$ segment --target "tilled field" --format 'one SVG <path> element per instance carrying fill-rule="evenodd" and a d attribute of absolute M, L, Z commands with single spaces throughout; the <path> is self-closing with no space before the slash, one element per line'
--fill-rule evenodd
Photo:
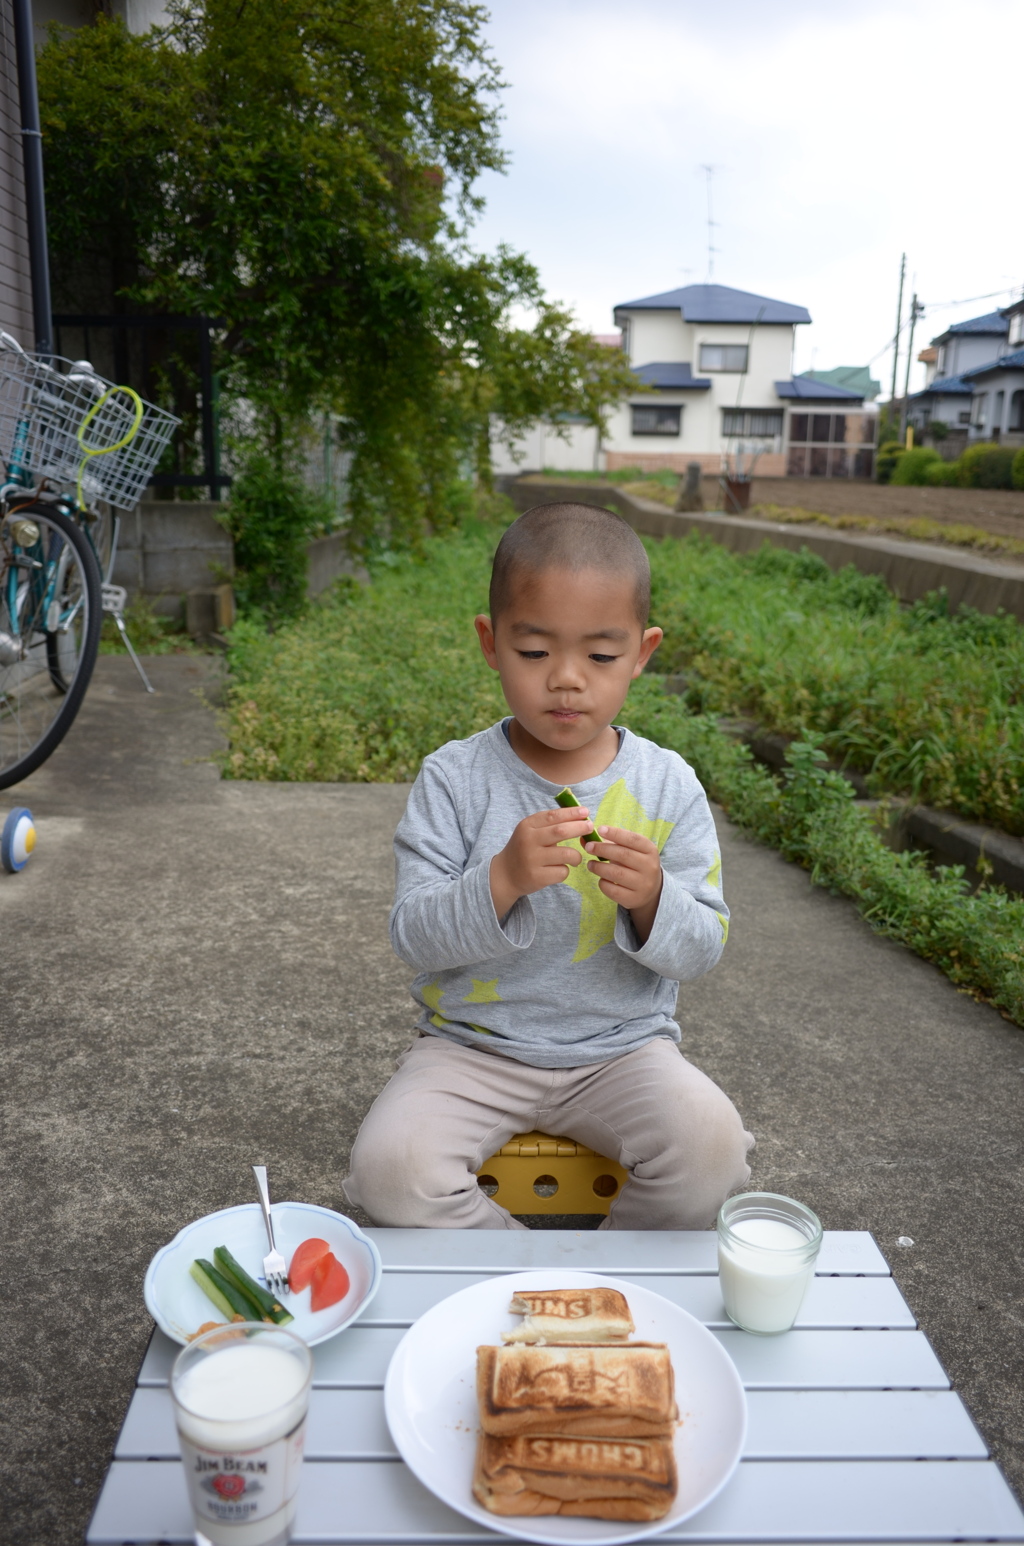
<path fill-rule="evenodd" d="M 849 515 L 881 519 L 900 518 L 927 518 L 943 524 L 961 524 L 974 526 L 1005 536 L 1024 539 L 1024 491 L 918 487 L 902 487 L 842 479 L 784 479 L 754 478 L 751 504 L 772 504 L 809 510 L 835 517 Z M 706 479 L 705 484 L 705 505 L 713 509 L 717 501 L 717 479 Z"/>

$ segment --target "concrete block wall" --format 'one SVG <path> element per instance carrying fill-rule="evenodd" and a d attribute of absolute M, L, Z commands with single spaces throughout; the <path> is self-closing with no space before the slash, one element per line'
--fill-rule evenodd
<path fill-rule="evenodd" d="M 141 592 L 159 614 L 181 616 L 187 592 L 211 587 L 233 575 L 235 566 L 232 539 L 215 517 L 224 507 L 212 501 L 143 502 L 132 512 L 121 516 L 121 531 L 112 581 L 125 587 L 131 600 Z"/>
<path fill-rule="evenodd" d="M 198 590 L 209 595 L 236 572 L 232 539 L 217 519 L 224 506 L 211 501 L 144 501 L 130 514 L 122 516 L 118 551 L 112 579 L 127 590 L 130 600 L 141 593 L 159 614 L 185 618 L 185 596 Z M 310 542 L 307 594 L 317 596 L 342 574 L 364 575 L 348 556 L 343 533 L 336 533 Z"/>

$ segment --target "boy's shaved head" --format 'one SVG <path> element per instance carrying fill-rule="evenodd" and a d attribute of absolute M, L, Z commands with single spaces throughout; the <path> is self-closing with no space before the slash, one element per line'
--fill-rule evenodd
<path fill-rule="evenodd" d="M 492 627 L 510 602 L 521 577 L 555 567 L 577 572 L 591 567 L 614 574 L 632 586 L 634 611 L 641 630 L 646 629 L 650 604 L 651 582 L 648 555 L 636 534 L 624 520 L 612 511 L 580 503 L 569 502 L 536 506 L 523 514 L 506 530 L 495 553 L 490 586 L 490 614 Z"/>

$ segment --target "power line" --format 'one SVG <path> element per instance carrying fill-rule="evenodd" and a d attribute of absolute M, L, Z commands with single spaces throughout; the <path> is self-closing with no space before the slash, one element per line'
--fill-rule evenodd
<path fill-rule="evenodd" d="M 996 298 L 1000 296 L 1008 294 L 1012 295 L 1014 290 L 1021 287 L 1014 285 L 1007 285 L 997 291 L 971 297 L 940 303 L 928 303 L 925 308 L 927 312 L 949 309 L 962 305 L 972 304 L 979 301 Z"/>

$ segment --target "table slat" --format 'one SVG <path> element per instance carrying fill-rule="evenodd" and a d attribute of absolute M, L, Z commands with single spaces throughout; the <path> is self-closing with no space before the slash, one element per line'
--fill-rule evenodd
<path fill-rule="evenodd" d="M 988 1450 L 959 1397 L 950 1390 L 877 1391 L 748 1391 L 748 1430 L 744 1453 L 746 1460 L 857 1460 L 978 1460 L 987 1458 Z"/>
<path fill-rule="evenodd" d="M 985 1459 L 985 1445 L 956 1394 L 944 1391 L 798 1392 L 752 1392 L 748 1397 L 749 1423 L 745 1457 L 755 1459 Z M 306 1453 L 309 1460 L 398 1459 L 387 1425 L 381 1390 L 322 1390 L 312 1392 Z M 164 1388 L 136 1389 L 115 1449 L 116 1460 L 177 1460 L 178 1445 L 169 1395 Z"/>
<path fill-rule="evenodd" d="M 915 1319 L 892 1277 L 814 1277 L 796 1323 L 800 1328 L 885 1328 L 916 1329 Z M 411 1273 L 385 1272 L 378 1294 L 359 1321 L 359 1326 L 409 1326 L 427 1310 L 459 1290 L 488 1279 L 489 1274 Z M 624 1272 L 616 1274 L 621 1280 L 654 1291 L 685 1310 L 706 1325 L 727 1329 L 732 1325 L 725 1312 L 717 1275 L 642 1275 Z"/>
<path fill-rule="evenodd" d="M 636 1276 L 644 1274 L 707 1273 L 717 1271 L 717 1237 L 714 1231 L 579 1231 L 545 1230 L 505 1231 L 394 1229 L 371 1229 L 366 1232 L 375 1240 L 387 1272 L 496 1273 L 557 1267 Z M 871 1235 L 865 1231 L 827 1231 L 824 1238 L 816 1269 L 819 1274 L 889 1276 L 891 1271 Z"/>
<path fill-rule="evenodd" d="M 871 1462 L 873 1461 L 744 1462 L 722 1495 L 686 1525 L 658 1537 L 664 1542 L 871 1542 L 1024 1541 L 1024 1516 L 992 1461 Z M 495 1538 L 445 1507 L 398 1462 L 323 1462 L 305 1467 L 295 1543 L 462 1542 Z M 144 1465 L 116 1460 L 110 1470 L 86 1538 L 90 1546 L 190 1542 L 191 1527 L 180 1464 Z"/>
<path fill-rule="evenodd" d="M 735 1329 L 712 1329 L 734 1361 L 745 1386 L 750 1389 L 949 1389 L 949 1381 L 923 1333 L 907 1330 L 795 1330 L 780 1337 L 756 1337 Z M 314 1384 L 320 1388 L 382 1388 L 391 1356 L 405 1332 L 402 1328 L 355 1325 L 342 1335 L 314 1348 Z M 155 1333 L 143 1363 L 138 1382 L 141 1386 L 165 1385 L 177 1347 L 161 1334 Z"/>
<path fill-rule="evenodd" d="M 923 1333 L 904 1331 L 793 1331 L 780 1337 L 756 1337 L 735 1329 L 713 1332 L 731 1356 L 747 1390 L 766 1389 L 794 1390 L 949 1389 L 949 1381 Z"/>

